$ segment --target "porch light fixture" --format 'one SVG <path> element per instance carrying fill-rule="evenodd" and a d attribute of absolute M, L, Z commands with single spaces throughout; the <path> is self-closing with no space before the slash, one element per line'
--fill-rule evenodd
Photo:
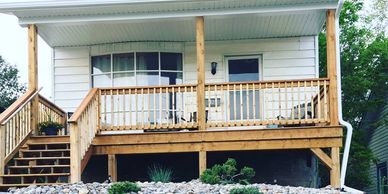
<path fill-rule="evenodd" d="M 212 75 L 215 75 L 216 73 L 217 66 L 217 62 L 211 62 L 211 71 Z"/>

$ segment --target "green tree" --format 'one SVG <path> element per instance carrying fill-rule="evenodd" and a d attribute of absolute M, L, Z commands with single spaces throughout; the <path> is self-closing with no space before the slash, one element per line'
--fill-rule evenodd
<path fill-rule="evenodd" d="M 19 78 L 18 74 L 18 70 L 15 66 L 8 63 L 0 56 L 0 113 L 2 112 L 16 100 L 19 96 L 21 94 L 25 91 L 26 87 L 23 85 L 19 83 L 18 78 Z"/>
<path fill-rule="evenodd" d="M 370 184 L 370 178 L 368 177 L 369 169 L 369 165 L 374 159 L 372 152 L 368 149 L 366 136 L 360 125 L 363 115 L 367 112 L 385 104 L 384 94 L 388 89 L 387 85 L 388 61 L 388 40 L 384 33 L 374 33 L 379 30 L 374 30 L 368 23 L 372 17 L 361 17 L 361 11 L 363 8 L 363 1 L 357 0 L 347 0 L 344 4 L 340 17 L 340 41 L 342 92 L 343 114 L 345 120 L 349 121 L 355 129 L 350 154 L 346 183 L 349 186 L 362 189 Z M 321 77 L 326 77 L 326 35 L 323 31 L 319 37 L 320 53 L 320 73 Z M 373 98 L 369 97 L 373 94 Z"/>

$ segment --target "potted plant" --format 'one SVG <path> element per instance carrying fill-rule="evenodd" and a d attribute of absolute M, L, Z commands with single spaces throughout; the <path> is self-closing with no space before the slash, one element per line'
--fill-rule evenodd
<path fill-rule="evenodd" d="M 63 128 L 63 125 L 57 122 L 55 122 L 50 119 L 49 121 L 42 122 L 38 124 L 40 132 L 42 133 L 43 131 L 45 134 L 46 135 L 57 135 L 58 131 L 58 130 Z"/>

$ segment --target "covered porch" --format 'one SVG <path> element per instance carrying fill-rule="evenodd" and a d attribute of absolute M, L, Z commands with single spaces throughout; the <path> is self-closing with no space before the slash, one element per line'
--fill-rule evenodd
<path fill-rule="evenodd" d="M 247 3 L 212 1 L 181 3 L 163 3 L 157 8 L 144 4 L 126 6 L 114 5 L 114 15 L 101 5 L 94 5 L 93 9 L 86 7 L 79 8 L 85 15 L 78 15 L 66 9 L 43 16 L 31 10 L 28 17 L 20 16 L 20 23 L 29 27 L 30 49 L 30 72 L 29 89 L 37 92 L 37 61 L 36 38 L 38 34 L 54 48 L 101 45 L 124 42 L 182 42 L 195 45 L 195 80 L 179 84 L 165 85 L 94 87 L 92 83 L 89 91 L 68 121 L 68 129 L 70 138 L 71 182 L 80 181 L 82 172 L 92 155 L 108 155 L 109 174 L 116 180 L 116 154 L 188 152 L 199 152 L 199 174 L 206 170 L 206 151 L 297 149 L 310 149 L 330 169 L 331 183 L 334 187 L 339 187 L 339 149 L 342 145 L 342 130 L 338 122 L 338 111 L 336 70 L 335 29 L 334 18 L 337 1 L 328 1 L 306 4 L 295 1 L 293 6 L 286 6 L 285 2 Z M 208 41 L 231 41 L 270 38 L 316 36 L 326 20 L 327 33 L 327 56 L 328 78 L 294 78 L 242 81 L 208 81 L 206 75 L 211 64 L 207 60 L 206 46 Z M 249 53 L 233 53 L 233 55 L 260 55 L 260 51 L 253 50 Z M 330 148 L 330 154 L 325 153 L 322 148 Z M 37 130 L 36 121 L 32 125 L 32 130 Z M 31 111 L 39 111 L 32 106 Z"/>

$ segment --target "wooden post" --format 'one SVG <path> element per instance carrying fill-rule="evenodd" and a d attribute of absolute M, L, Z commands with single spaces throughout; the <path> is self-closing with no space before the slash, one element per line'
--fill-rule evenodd
<path fill-rule="evenodd" d="M 199 175 L 202 175 L 205 170 L 206 170 L 207 166 L 207 156 L 206 151 L 200 151 L 199 154 Z"/>
<path fill-rule="evenodd" d="M 198 129 L 201 130 L 205 130 L 206 125 L 205 100 L 205 54 L 204 27 L 204 17 L 202 16 L 197 16 L 196 19 L 196 38 L 197 60 L 197 115 Z"/>
<path fill-rule="evenodd" d="M 331 155 L 332 163 L 333 165 L 331 170 L 330 171 L 330 183 L 332 187 L 336 188 L 340 188 L 340 154 L 339 147 L 332 147 L 331 150 Z"/>
<path fill-rule="evenodd" d="M 114 182 L 117 182 L 117 164 L 116 155 L 112 154 L 109 154 L 108 157 L 108 174 L 111 178 L 113 183 Z"/>
<path fill-rule="evenodd" d="M 5 127 L 4 125 L 0 125 L 0 184 L 3 184 L 3 180 L 2 175 L 4 175 L 5 159 L 5 131 Z"/>
<path fill-rule="evenodd" d="M 37 42 L 37 29 L 36 25 L 32 24 L 31 24 L 29 25 L 28 26 L 28 90 L 32 91 L 36 91 L 38 87 L 38 73 L 37 52 L 38 47 Z M 32 100 L 31 109 L 31 127 L 33 131 L 33 134 L 38 135 L 38 130 L 37 126 L 38 124 L 39 102 L 38 95 Z"/>
<path fill-rule="evenodd" d="M 80 133 L 76 122 L 72 122 L 74 123 L 70 123 L 70 174 L 71 172 L 70 179 L 71 183 L 75 183 L 81 181 L 81 163 L 80 144 Z"/>
<path fill-rule="evenodd" d="M 327 13 L 326 27 L 327 33 L 326 37 L 327 39 L 327 74 L 329 79 L 329 108 L 330 124 L 333 125 L 337 125 L 339 124 L 338 117 L 338 106 L 337 83 L 337 79 L 336 56 L 336 45 L 335 14 L 335 10 L 328 10 Z"/>

